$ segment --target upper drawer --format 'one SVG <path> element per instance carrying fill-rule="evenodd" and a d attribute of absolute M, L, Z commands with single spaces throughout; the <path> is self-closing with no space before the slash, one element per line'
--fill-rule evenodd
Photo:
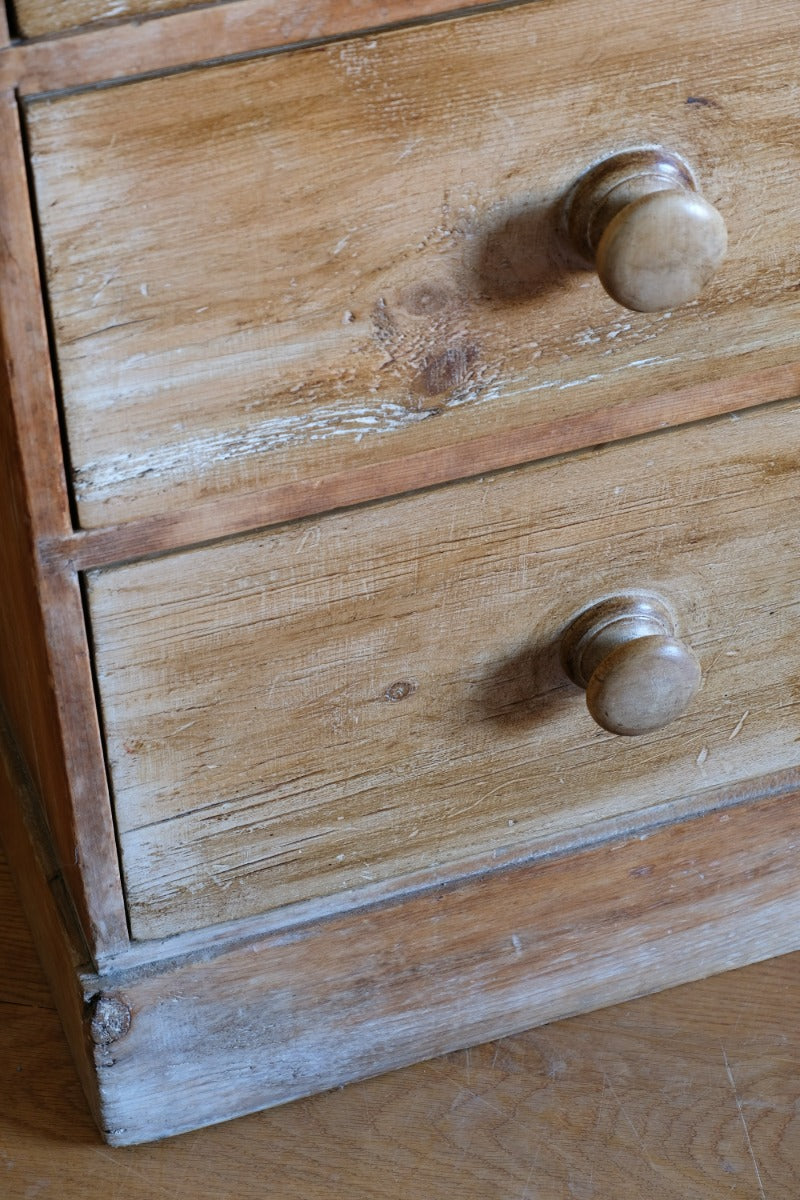
<path fill-rule="evenodd" d="M 31 37 L 58 32 L 108 19 L 144 15 L 188 8 L 197 0 L 10 0 L 16 27 L 22 36 Z"/>
<path fill-rule="evenodd" d="M 341 32 L 423 16 L 454 8 L 467 9 L 476 6 L 486 0 L 414 0 L 333 0 L 296 0 L 290 5 L 268 5 L 277 10 L 272 23 L 278 43 L 298 42 L 334 31 Z M 34 37 L 109 20 L 179 12 L 183 10 L 201 7 L 197 0 L 9 0 L 18 32 L 25 37 Z M 254 24 L 263 18 L 264 0 L 239 0 L 235 22 Z"/>
<path fill-rule="evenodd" d="M 87 583 L 100 693 L 129 912 L 135 937 L 159 936 L 433 868 L 445 875 L 482 855 L 530 852 L 546 835 L 578 836 L 581 826 L 798 764 L 800 727 L 800 575 L 795 518 L 800 500 L 800 411 L 795 403 L 594 451 L 144 562 L 90 573 Z M 674 610 L 677 631 L 701 661 L 703 686 L 686 714 L 658 732 L 623 739 L 600 731 L 558 663 L 561 633 L 577 609 L 631 588 L 657 593 Z"/>
<path fill-rule="evenodd" d="M 364 465 L 380 474 L 389 462 L 421 450 L 453 447 L 472 435 L 502 434 L 538 419 L 567 417 L 793 359 L 800 341 L 797 245 L 800 145 L 797 112 L 796 3 L 781 0 L 764 11 L 729 0 L 671 5 L 666 38 L 663 4 L 563 0 L 34 102 L 26 114 L 77 507 L 84 526 L 110 523 Z M 694 166 L 705 196 L 723 213 L 729 228 L 729 256 L 699 301 L 672 312 L 636 314 L 625 311 L 564 254 L 557 207 L 577 176 L 603 154 L 651 142 L 669 146 Z"/>

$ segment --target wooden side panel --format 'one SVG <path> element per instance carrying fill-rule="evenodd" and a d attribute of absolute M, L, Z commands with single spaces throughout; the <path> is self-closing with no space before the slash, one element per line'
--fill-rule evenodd
<path fill-rule="evenodd" d="M 257 15 L 258 22 L 267 28 L 265 45 L 305 41 L 338 33 L 354 31 L 449 11 L 480 7 L 487 0 L 392 0 L 298 0 L 288 6 L 284 0 L 258 0 L 263 13 Z M 197 6 L 197 0 L 13 0 L 18 25 L 22 34 L 29 37 L 66 30 L 110 18 L 138 17 L 176 12 Z M 223 3 L 222 8 L 243 8 L 252 12 L 256 5 Z M 234 13 L 226 19 L 235 25 L 239 15 Z"/>
<path fill-rule="evenodd" d="M 449 889 L 434 889 L 411 900 L 237 946 L 215 958 L 180 964 L 137 980 L 106 979 L 107 993 L 131 1012 L 129 1033 L 108 1046 L 100 1080 L 107 1138 L 121 1145 L 207 1124 L 447 1051 L 797 948 L 800 943 L 800 893 L 797 879 L 798 793 L 785 790 L 762 800 L 640 834 L 542 864 L 499 873 Z"/>
<path fill-rule="evenodd" d="M 0 696 L 41 798 L 64 878 L 84 924 L 86 938 L 97 953 L 125 944 L 127 933 L 78 582 L 75 572 L 64 566 L 43 569 L 38 560 L 37 539 L 66 534 L 70 525 L 50 367 L 14 95 L 5 92 L 0 99 L 0 161 L 3 165 L 3 185 L 0 189 L 0 457 L 3 485 L 0 491 Z"/>
<path fill-rule="evenodd" d="M 550 420 L 567 420 L 626 402 L 797 360 L 800 302 L 795 256 L 800 140 L 786 135 L 796 122 L 797 12 L 792 0 L 778 0 L 763 12 L 732 0 L 672 5 L 667 39 L 660 2 L 562 0 L 31 103 L 28 118 L 80 517 L 84 526 L 112 524 L 304 479 L 310 487 L 328 474 L 388 465 L 402 456 Z M 668 145 L 692 162 L 706 195 L 729 222 L 729 258 L 700 301 L 673 313 L 633 315 L 617 306 L 563 248 L 556 208 L 578 174 L 606 152 L 654 141 Z"/>
<path fill-rule="evenodd" d="M 795 515 L 800 495 L 800 406 L 793 402 L 629 443 L 169 557 L 91 574 L 90 608 L 129 907 L 135 937 L 155 937 L 439 866 L 445 871 L 479 853 L 523 853 L 541 837 L 799 762 L 800 574 Z M 653 590 L 674 609 L 678 630 L 702 659 L 704 687 L 688 714 L 663 731 L 632 739 L 605 734 L 588 718 L 580 691 L 567 681 L 559 664 L 559 637 L 573 613 L 605 595 L 632 589 Z"/>
<path fill-rule="evenodd" d="M 75 923 L 71 904 L 63 889 L 57 860 L 51 855 L 49 836 L 42 822 L 42 807 L 26 769 L 14 745 L 3 712 L 0 708 L 0 837 L 28 923 L 69 1043 L 77 1071 L 95 1119 L 102 1123 L 94 1056 L 86 1037 L 87 997 L 98 989 L 89 983 L 87 952 L 82 936 Z"/>

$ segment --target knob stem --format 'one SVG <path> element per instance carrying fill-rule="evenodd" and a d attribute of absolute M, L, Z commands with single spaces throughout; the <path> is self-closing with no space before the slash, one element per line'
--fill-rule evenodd
<path fill-rule="evenodd" d="M 668 150 L 647 148 L 619 153 L 595 165 L 578 180 L 567 198 L 565 214 L 567 235 L 579 256 L 595 266 L 602 286 L 613 299 L 630 310 L 646 312 L 671 310 L 696 299 L 722 262 L 727 248 L 727 234 L 723 217 L 698 191 L 693 173 L 681 158 Z"/>
<path fill-rule="evenodd" d="M 697 181 L 689 165 L 675 153 L 661 148 L 644 148 L 624 151 L 599 162 L 578 179 L 567 199 L 566 215 L 568 236 L 574 248 L 588 265 L 594 266 L 597 249 L 604 232 L 613 219 L 629 205 L 646 195 L 667 190 L 698 192 Z"/>
<path fill-rule="evenodd" d="M 672 615 L 662 600 L 647 593 L 611 596 L 591 606 L 573 620 L 562 637 L 561 654 L 563 667 L 573 682 L 586 690 L 587 707 L 594 720 L 607 731 L 627 736 L 643 734 L 663 727 L 683 714 L 701 683 L 700 666 L 690 648 L 676 637 Z"/>
<path fill-rule="evenodd" d="M 612 596 L 588 608 L 573 621 L 562 639 L 562 664 L 570 679 L 584 690 L 602 662 L 619 647 L 640 638 L 659 635 L 673 637 L 675 633 L 673 618 L 666 606 L 659 598 L 644 594 Z"/>

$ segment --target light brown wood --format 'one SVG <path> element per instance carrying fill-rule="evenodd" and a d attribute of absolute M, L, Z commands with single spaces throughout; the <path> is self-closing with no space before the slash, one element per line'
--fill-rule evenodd
<path fill-rule="evenodd" d="M 697 299 L 723 260 L 727 246 L 726 224 L 718 211 L 698 194 L 696 176 L 680 157 L 662 148 L 626 150 L 598 163 L 578 183 L 567 207 L 566 222 L 577 249 L 595 264 L 601 282 L 610 296 L 623 306 L 641 312 L 670 310 Z"/>
<path fill-rule="evenodd" d="M 576 618 L 561 637 L 561 660 L 569 679 L 586 689 L 588 711 L 603 729 L 620 735 L 635 736 L 665 727 L 684 713 L 696 694 L 701 682 L 701 668 L 690 648 L 675 637 L 675 620 L 669 608 L 658 596 L 634 592 L 610 597 L 591 606 Z"/>
<path fill-rule="evenodd" d="M 184 68 L 188 62 L 216 61 L 226 57 L 263 52 L 267 48 L 317 41 L 371 28 L 422 18 L 448 17 L 472 8 L 495 7 L 476 4 L 471 0 L 386 0 L 382 3 L 360 0 L 307 0 L 290 8 L 278 0 L 229 0 L 220 4 L 191 6 L 154 19 L 83 27 L 76 33 L 11 45 L 0 57 L 0 87 L 14 87 L 25 97 L 149 73 Z"/>
<path fill-rule="evenodd" d="M 727 234 L 723 217 L 702 196 L 684 191 L 660 191 L 640 198 L 625 208 L 609 223 L 598 246 L 596 262 L 600 281 L 611 296 L 626 308 L 645 312 L 671 310 L 697 299 L 721 264 L 727 247 Z"/>
<path fill-rule="evenodd" d="M 796 947 L 797 659 L 797 402 L 485 478 L 488 469 L 572 450 L 796 393 L 799 297 L 791 271 L 798 151 L 788 138 L 796 16 L 787 0 L 756 16 L 732 0 L 715 0 L 702 12 L 679 0 L 665 46 L 661 8 L 626 0 L 601 17 L 588 0 L 539 3 L 271 55 L 280 41 L 344 32 L 359 4 L 327 3 L 290 15 L 247 1 L 0 50 L 0 79 L 7 81 L 0 150 L 12 181 L 0 200 L 1 444 L 11 482 L 1 502 L 0 600 L 13 619 L 0 634 L 0 680 L 14 728 L 0 817 L 86 1091 L 105 1136 L 120 1144 L 190 1128 L 472 1041 Z M 562 207 L 578 172 L 603 155 L 652 140 L 693 162 L 702 191 L 732 225 L 732 255 L 699 303 L 680 314 L 622 320 L 566 245 Z M 558 664 L 558 640 L 576 610 L 628 585 L 664 591 L 684 643 L 697 648 L 706 679 L 696 705 L 667 730 L 627 745 L 595 732 Z M 94 566 L 88 584 L 134 933 L 129 944 L 77 572 Z M 29 165 L 44 258 L 77 509 L 68 504 L 26 176 Z M 354 512 L 319 513 L 473 473 L 483 478 Z M 12 91 L 24 95 L 30 162 L 24 162 Z M 302 514 L 315 519 L 257 534 L 252 527 Z M 189 69 L 208 53 L 249 58 Z M 423 10 L 391 4 L 392 22 Z"/>
<path fill-rule="evenodd" d="M 89 950 L 75 920 L 74 909 L 64 885 L 58 862 L 52 854 L 51 839 L 43 818 L 43 809 L 24 763 L 12 742 L 11 733 L 0 713 L 0 836 L 4 852 L 12 864 L 17 893 L 26 911 L 36 944 L 85 1095 L 98 1125 L 102 1123 L 102 1111 L 97 1095 L 96 1069 L 88 1054 L 85 1033 L 85 996 L 80 975 L 87 973 Z M 16 960 L 10 966 L 6 959 L 1 965 L 7 969 L 5 987 L 16 989 L 29 974 L 29 965 Z"/>
<path fill-rule="evenodd" d="M 71 527 L 38 274 L 15 99 L 9 92 L 0 96 L 0 157 L 4 174 L 0 197 L 0 446 L 3 486 L 0 490 L 0 693 L 17 741 L 35 781 L 57 853 L 59 867 L 82 921 L 86 938 L 98 956 L 127 943 L 127 930 L 77 574 L 67 563 L 43 566 L 38 560 L 37 540 L 63 536 Z"/>
<path fill-rule="evenodd" d="M 90 574 L 88 588 L 98 678 L 130 916 L 135 937 L 155 937 L 382 880 L 486 852 L 533 845 L 543 835 L 796 763 L 797 577 L 793 529 L 783 518 L 798 503 L 798 405 L 792 402 L 618 446 L 180 554 Z M 704 687 L 687 715 L 661 732 L 632 741 L 600 735 L 558 662 L 561 635 L 575 614 L 596 598 L 634 588 L 656 591 L 676 612 L 677 631 L 703 663 Z"/>
<path fill-rule="evenodd" d="M 600 727 L 612 733 L 627 736 L 639 736 L 664 727 L 685 713 L 700 686 L 701 669 L 696 659 L 684 642 L 672 637 L 653 635 L 620 646 L 605 659 L 594 673 L 587 687 L 587 708 Z"/>
<path fill-rule="evenodd" d="M 182 957 L 181 939 L 174 939 L 172 960 L 99 976 L 80 969 L 67 918 L 43 884 L 46 874 L 33 827 L 25 828 L 25 813 L 35 818 L 19 763 L 5 755 L 2 788 L 15 791 L 17 803 L 0 806 L 3 838 L 12 853 L 79 1070 L 102 1131 L 111 1142 L 125 1144 L 196 1127 L 352 1078 L 573 1011 L 783 951 L 795 944 L 798 915 L 789 846 L 798 779 L 762 779 L 758 795 L 734 788 L 716 800 L 709 815 L 674 821 L 666 810 L 630 837 L 613 836 L 569 857 L 557 856 L 421 892 L 415 898 L 243 939 Z M 620 942 L 619 897 L 625 896 L 625 939 Z"/>
<path fill-rule="evenodd" d="M 341 508 L 527 462 L 542 459 L 600 443 L 622 439 L 735 410 L 739 411 L 800 393 L 800 363 L 739 376 L 734 381 L 716 381 L 630 403 L 621 400 L 610 409 L 604 407 L 571 419 L 551 420 L 497 434 L 489 434 L 451 446 L 400 457 L 381 469 L 371 466 L 338 472 L 308 484 L 302 481 L 270 487 L 245 497 L 235 496 L 199 504 L 189 511 L 169 511 L 146 519 L 94 530 L 79 530 L 41 543 L 43 558 L 54 565 L 65 564 L 80 571 L 103 566 Z"/>
<path fill-rule="evenodd" d="M 785 792 L 651 830 L 548 861 L 496 872 L 387 905 L 229 947 L 217 956 L 175 962 L 161 970 L 85 982 L 130 1010 L 129 1032 L 97 1049 L 105 1134 L 112 1143 L 123 1144 L 193 1128 L 463 1046 L 795 948 L 800 914 L 794 858 L 797 792 Z"/>
<path fill-rule="evenodd" d="M 303 481 L 269 487 L 248 496 L 233 496 L 199 504 L 188 511 L 169 511 L 147 519 L 95 530 L 81 530 L 40 544 L 45 561 L 82 570 L 129 560 L 262 527 L 325 512 L 522 463 L 542 459 L 600 443 L 622 439 L 735 410 L 739 411 L 800 393 L 800 363 L 742 375 L 731 381 L 715 381 L 629 403 L 622 401 L 570 419 L 548 420 L 499 434 L 489 434 L 454 445 L 399 458 L 384 467 L 369 466 L 335 473 L 308 484 Z"/>
<path fill-rule="evenodd" d="M 723 0 L 701 10 L 684 0 L 671 13 L 670 39 L 664 39 L 662 5 L 625 2 L 609 13 L 588 0 L 566 0 L 493 14 L 29 104 L 28 123 L 81 523 L 112 524 L 230 496 L 371 466 L 379 470 L 401 456 L 548 419 L 559 420 L 686 387 L 796 360 L 799 304 L 791 256 L 796 220 L 797 149 L 780 134 L 793 109 L 783 81 L 795 68 L 796 7 L 784 0 L 763 13 Z M 624 314 L 583 271 L 573 269 L 554 231 L 552 205 L 568 194 L 580 165 L 619 148 L 656 140 L 691 160 L 707 198 L 724 214 L 732 235 L 729 257 L 698 305 L 667 315 Z M 591 72 L 575 49 L 575 28 L 594 46 Z M 767 192 L 771 221 L 753 223 Z M 348 150 L 331 161 L 330 146 L 339 140 Z"/>
<path fill-rule="evenodd" d="M 216 1195 L 263 1200 L 265 1183 L 280 1200 L 329 1200 L 347 1195 L 372 1200 L 430 1200 L 432 1195 L 456 1193 L 468 1200 L 486 1200 L 486 1196 L 639 1200 L 650 1193 L 662 1200 L 730 1200 L 731 1195 L 760 1200 L 759 1183 L 770 1200 L 793 1200 L 800 1161 L 800 1139 L 793 1116 L 799 1096 L 797 1059 L 800 956 L 791 956 L 464 1051 L 162 1144 L 113 1150 L 100 1146 L 30 942 L 0 857 L 0 978 L 15 986 L 0 998 L 0 1140 L 4 1193 L 9 1199 L 36 1194 L 46 1200 L 85 1200 L 87 1194 L 148 1200 L 166 1193 L 179 1200 Z"/>
<path fill-rule="evenodd" d="M 449 0 L 304 0 L 303 4 L 287 6 L 279 0 L 260 0 L 260 6 L 264 11 L 261 21 L 273 32 L 270 40 L 280 43 L 305 41 L 343 31 L 366 30 L 400 21 L 423 17 L 449 10 L 465 11 L 476 7 L 489 7 L 484 0 L 459 0 L 458 5 Z M 61 31 L 103 20 L 160 15 L 198 6 L 196 0 L 15 0 L 15 10 L 20 32 L 29 37 Z M 226 2 L 223 7 L 235 10 L 244 6 Z M 231 16 L 234 23 L 241 19 L 235 11 Z"/>

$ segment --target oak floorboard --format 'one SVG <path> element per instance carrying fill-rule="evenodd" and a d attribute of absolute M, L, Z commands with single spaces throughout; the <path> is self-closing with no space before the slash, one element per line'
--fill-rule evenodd
<path fill-rule="evenodd" d="M 12 1004 L 53 1008 L 53 1002 L 33 945 L 27 925 L 16 896 L 5 858 L 0 849 L 0 1005 Z M 5 1013 L 5 1009 L 0 1007 L 0 1013 Z"/>
<path fill-rule="evenodd" d="M 352 1200 L 626 1200 L 796 1200 L 800 1175 L 800 954 L 528 1032 L 267 1112 L 153 1145 L 113 1150 L 102 1144 L 94 1130 L 9 879 L 7 864 L 0 856 L 0 1193 L 4 1198 L 114 1196 L 126 1200 L 183 1199 Z"/>

